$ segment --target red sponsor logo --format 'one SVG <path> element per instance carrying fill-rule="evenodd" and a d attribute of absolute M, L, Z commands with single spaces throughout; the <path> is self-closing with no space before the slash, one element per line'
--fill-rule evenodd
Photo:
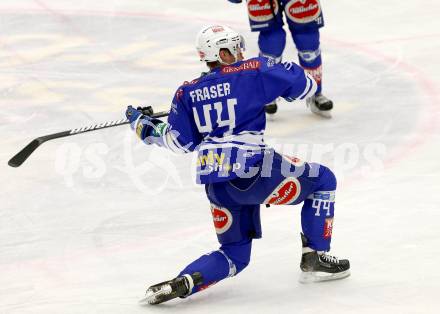
<path fill-rule="evenodd" d="M 333 222 L 333 218 L 327 218 L 326 220 L 325 218 L 324 231 L 323 236 L 326 240 L 327 239 L 331 238 L 332 234 Z"/>
<path fill-rule="evenodd" d="M 205 58 L 206 54 L 204 52 L 200 51 L 198 51 L 199 56 L 201 60 Z"/>
<path fill-rule="evenodd" d="M 224 30 L 225 29 L 221 26 L 214 26 L 211 28 L 212 32 L 216 33 L 219 32 L 223 32 Z"/>
<path fill-rule="evenodd" d="M 249 18 L 254 21 L 259 22 L 265 22 L 273 18 L 273 13 L 277 14 L 278 12 L 278 1 L 274 0 L 250 0 L 247 4 L 248 6 L 248 10 Z M 272 1 L 272 5 L 271 7 L 270 1 Z"/>
<path fill-rule="evenodd" d="M 182 85 L 185 86 L 185 85 L 189 85 L 194 84 L 198 82 L 198 79 L 195 79 L 191 81 L 184 81 Z"/>
<path fill-rule="evenodd" d="M 220 210 L 216 208 L 214 208 L 213 212 L 212 210 L 213 220 L 215 228 L 220 229 L 224 227 L 228 222 L 228 217 L 225 212 Z"/>
<path fill-rule="evenodd" d="M 311 75 L 318 84 L 321 83 L 322 77 L 322 67 L 321 65 L 315 68 L 304 68 L 305 71 Z"/>
<path fill-rule="evenodd" d="M 212 212 L 214 226 L 217 234 L 221 234 L 225 232 L 229 229 L 232 224 L 232 220 L 233 220 L 232 216 L 229 210 L 228 209 L 211 204 L 211 214 Z"/>
<path fill-rule="evenodd" d="M 183 95 L 183 89 L 179 88 L 176 93 L 176 99 L 180 99 Z"/>
<path fill-rule="evenodd" d="M 316 19 L 320 15 L 321 11 L 319 0 L 291 0 L 286 6 L 285 10 L 288 17 L 295 22 L 300 23 L 307 23 L 312 21 Z"/>
<path fill-rule="evenodd" d="M 291 177 L 285 179 L 271 194 L 264 202 L 266 204 L 282 205 L 292 203 L 297 199 L 300 194 L 301 190 L 300 182 L 295 178 Z"/>
<path fill-rule="evenodd" d="M 244 62 L 238 66 L 227 66 L 223 67 L 221 72 L 224 74 L 241 72 L 242 71 L 251 70 L 255 70 L 260 68 L 260 61 L 251 60 L 249 61 Z"/>

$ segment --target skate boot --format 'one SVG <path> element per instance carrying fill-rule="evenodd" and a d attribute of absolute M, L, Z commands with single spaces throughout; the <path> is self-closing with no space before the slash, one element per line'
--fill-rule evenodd
<path fill-rule="evenodd" d="M 272 115 L 276 113 L 277 111 L 277 104 L 276 100 L 271 103 L 267 104 L 265 107 L 265 112 L 270 115 Z"/>
<path fill-rule="evenodd" d="M 333 102 L 329 99 L 320 93 L 306 99 L 306 103 L 312 112 L 323 117 L 327 118 L 331 118 L 331 111 L 333 107 Z"/>
<path fill-rule="evenodd" d="M 305 283 L 325 281 L 340 279 L 348 277 L 350 274 L 350 262 L 346 259 L 338 260 L 336 257 L 329 255 L 321 251 L 316 251 L 308 247 L 306 238 L 301 232 L 301 237 L 303 248 L 302 257 L 300 267 L 302 272 L 299 280 L 301 283 Z"/>
<path fill-rule="evenodd" d="M 191 275 L 187 274 L 168 281 L 163 282 L 152 286 L 147 289 L 145 298 L 140 301 L 140 303 L 145 304 L 149 304 L 153 305 L 162 303 L 178 297 L 184 298 L 190 294 L 194 286 L 202 284 L 202 275 L 198 272 Z"/>

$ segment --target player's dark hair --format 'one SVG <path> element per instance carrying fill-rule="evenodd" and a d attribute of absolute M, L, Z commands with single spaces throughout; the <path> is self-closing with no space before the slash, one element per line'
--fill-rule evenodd
<path fill-rule="evenodd" d="M 213 61 L 215 62 L 206 62 L 207 66 L 211 69 L 221 66 L 221 63 L 217 61 Z M 232 55 L 232 54 L 229 49 L 225 48 L 222 48 L 218 51 L 220 52 L 222 51 L 227 52 Z"/>

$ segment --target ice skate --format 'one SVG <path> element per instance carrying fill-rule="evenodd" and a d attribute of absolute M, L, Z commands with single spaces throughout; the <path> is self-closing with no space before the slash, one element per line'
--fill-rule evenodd
<path fill-rule="evenodd" d="M 277 104 L 276 100 L 271 103 L 267 104 L 265 107 L 265 112 L 270 115 L 272 115 L 276 113 L 277 111 Z"/>
<path fill-rule="evenodd" d="M 162 303 L 178 297 L 184 297 L 188 296 L 191 292 L 194 286 L 202 283 L 202 275 L 197 272 L 192 275 L 186 274 L 180 277 L 175 278 L 171 280 L 160 283 L 152 286 L 147 289 L 145 297 L 139 302 L 142 304 L 149 304 L 154 305 Z"/>
<path fill-rule="evenodd" d="M 346 278 L 350 275 L 350 262 L 346 259 L 340 260 L 333 256 L 329 255 L 324 252 L 315 251 L 307 246 L 307 240 L 301 232 L 301 238 L 303 246 L 303 252 L 300 267 L 302 272 L 299 280 L 301 283 L 305 283 L 327 281 Z"/>
<path fill-rule="evenodd" d="M 331 111 L 333 107 L 333 102 L 329 99 L 320 93 L 317 94 L 311 97 L 307 98 L 306 103 L 312 112 L 325 118 L 331 118 Z"/>

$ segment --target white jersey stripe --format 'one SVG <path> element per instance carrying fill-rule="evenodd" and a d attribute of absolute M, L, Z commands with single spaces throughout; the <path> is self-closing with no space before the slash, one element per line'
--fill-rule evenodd
<path fill-rule="evenodd" d="M 222 137 L 215 137 L 205 138 L 204 142 L 207 143 L 213 143 L 220 144 L 218 143 L 237 142 L 241 142 L 253 145 L 264 145 L 263 135 L 262 131 L 260 134 L 253 134 L 249 132 L 242 132 L 242 133 L 235 135 L 230 135 Z"/>
<path fill-rule="evenodd" d="M 218 144 L 210 143 L 205 144 L 205 143 L 201 144 L 198 150 L 200 151 L 203 150 L 208 150 L 219 149 L 230 148 L 235 147 L 244 150 L 261 151 L 269 147 L 265 145 L 257 146 L 245 145 L 250 143 L 247 143 L 240 144 L 232 143 L 228 143 L 222 143 Z"/>
<path fill-rule="evenodd" d="M 309 74 L 305 72 L 305 74 L 307 81 L 306 87 L 304 90 L 303 94 L 302 94 L 297 98 L 299 99 L 303 99 L 310 96 L 314 95 L 317 89 L 317 84 L 315 80 Z"/>

